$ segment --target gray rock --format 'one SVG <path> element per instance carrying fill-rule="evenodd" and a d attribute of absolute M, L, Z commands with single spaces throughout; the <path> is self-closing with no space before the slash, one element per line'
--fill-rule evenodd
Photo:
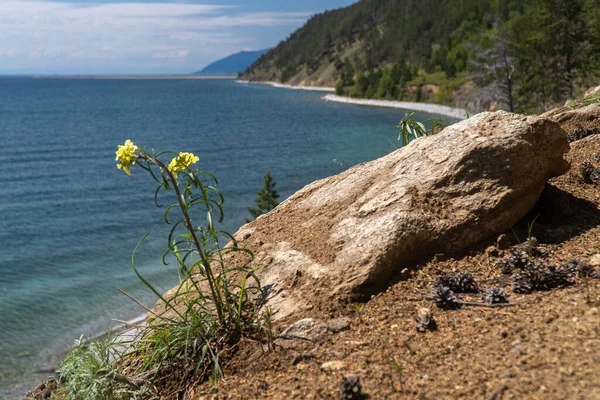
<path fill-rule="evenodd" d="M 327 320 L 327 325 L 328 329 L 334 333 L 337 333 L 344 330 L 349 328 L 350 324 L 350 319 L 345 317 L 341 317 L 339 318 L 332 319 L 328 321 Z"/>
<path fill-rule="evenodd" d="M 299 345 L 305 343 L 311 343 L 318 340 L 327 333 L 327 327 L 324 323 L 311 318 L 306 318 L 298 321 L 288 327 L 279 335 L 275 341 L 275 344 L 284 347 L 289 347 Z"/>

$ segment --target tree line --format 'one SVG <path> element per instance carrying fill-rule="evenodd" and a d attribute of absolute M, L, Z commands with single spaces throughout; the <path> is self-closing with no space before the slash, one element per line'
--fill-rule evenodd
<path fill-rule="evenodd" d="M 437 102 L 450 102 L 455 88 L 473 81 L 478 87 L 492 87 L 503 108 L 524 112 L 533 112 L 553 106 L 575 96 L 585 88 L 595 83 L 600 74 L 600 0 L 363 0 L 349 7 L 316 15 L 303 27 L 255 63 L 247 73 L 252 74 L 254 69 L 273 69 L 276 78 L 285 81 L 301 71 L 309 76 L 324 65 L 333 65 L 337 82 L 336 91 L 340 94 L 356 97 L 421 100 L 419 92 L 424 84 L 432 80 L 440 86 Z"/>

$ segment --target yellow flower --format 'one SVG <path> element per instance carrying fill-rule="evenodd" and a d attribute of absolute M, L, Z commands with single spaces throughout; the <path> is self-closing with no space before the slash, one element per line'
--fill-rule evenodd
<path fill-rule="evenodd" d="M 119 164 L 117 164 L 117 168 L 122 169 L 129 175 L 131 175 L 129 168 L 135 164 L 137 157 L 135 153 L 138 149 L 131 140 L 126 140 L 125 145 L 118 145 L 118 149 L 116 152 L 116 157 L 115 161 L 119 161 Z"/>
<path fill-rule="evenodd" d="M 167 169 L 176 177 L 178 172 L 184 171 L 192 165 L 199 161 L 199 157 L 196 156 L 192 153 L 180 152 L 178 156 L 172 159 Z"/>

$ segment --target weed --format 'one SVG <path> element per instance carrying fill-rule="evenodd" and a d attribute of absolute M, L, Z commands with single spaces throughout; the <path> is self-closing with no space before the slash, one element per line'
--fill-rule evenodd
<path fill-rule="evenodd" d="M 58 372 L 61 384 L 67 393 L 67 400 L 95 400 L 99 399 L 114 400 L 130 397 L 141 394 L 144 390 L 119 372 L 115 365 L 120 356 L 118 350 L 120 343 L 113 339 L 95 340 L 86 342 L 81 337 L 76 343 L 76 348 L 70 352 L 62 363 Z"/>
<path fill-rule="evenodd" d="M 214 223 L 223 221 L 223 197 L 219 191 L 217 179 L 210 173 L 191 169 L 200 159 L 191 153 L 181 153 L 145 151 L 128 140 L 117 149 L 118 166 L 131 176 L 130 168 L 137 166 L 148 172 L 158 184 L 155 194 L 155 204 L 161 208 L 158 199 L 161 190 L 175 195 L 176 202 L 166 207 L 161 221 L 172 226 L 163 260 L 175 259 L 181 283 L 168 301 L 143 277 L 135 263 L 135 252 L 155 228 L 150 229 L 137 245 L 131 258 L 134 271 L 143 284 L 160 299 L 162 311 L 154 311 L 133 299 L 153 316 L 145 327 L 139 327 L 135 340 L 127 346 L 115 341 L 95 341 L 79 346 L 67 356 L 60 369 L 60 375 L 68 398 L 76 400 L 151 398 L 150 391 L 156 397 L 172 398 L 191 382 L 209 379 L 214 388 L 223 374 L 219 356 L 222 351 L 234 348 L 243 336 L 257 334 L 259 325 L 256 310 L 251 301 L 252 296 L 260 297 L 260 285 L 252 267 L 246 266 L 233 268 L 226 265 L 225 258 L 227 254 L 237 252 L 245 254 L 249 264 L 254 257 L 250 251 L 240 248 L 231 235 L 216 228 Z M 179 209 L 181 217 L 177 220 L 172 220 L 171 210 Z M 267 329 L 272 332 L 271 311 L 267 311 Z M 160 159 L 170 153 L 173 157 L 167 166 Z M 224 247 L 219 243 L 225 239 L 230 243 Z M 205 221 L 197 223 L 200 215 Z"/>
<path fill-rule="evenodd" d="M 400 129 L 398 138 L 401 142 L 403 147 L 409 144 L 410 141 L 420 137 L 434 135 L 449 124 L 445 121 L 437 118 L 428 119 L 423 122 L 420 122 L 414 119 L 415 112 L 413 112 L 404 116 L 396 128 Z M 430 128 L 426 129 L 424 125 L 430 123 Z"/>

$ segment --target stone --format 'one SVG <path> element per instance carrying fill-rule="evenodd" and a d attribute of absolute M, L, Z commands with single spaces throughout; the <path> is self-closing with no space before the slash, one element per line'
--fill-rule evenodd
<path fill-rule="evenodd" d="M 328 321 L 327 324 L 328 329 L 334 333 L 337 333 L 344 330 L 349 328 L 350 324 L 350 319 L 345 317 L 341 317 L 339 318 L 335 318 Z"/>
<path fill-rule="evenodd" d="M 482 113 L 448 127 L 436 135 L 420 138 L 380 159 L 358 165 L 338 175 L 323 179 L 308 185 L 290 197 L 270 212 L 243 226 L 235 235 L 239 246 L 251 250 L 255 256 L 252 265 L 260 266 L 256 272 L 263 288 L 269 288 L 266 305 L 271 308 L 276 321 L 304 312 L 309 303 L 317 308 L 340 302 L 365 299 L 387 287 L 392 276 L 421 260 L 439 253 L 456 254 L 484 240 L 504 233 L 530 211 L 540 196 L 548 179 L 563 174 L 569 167 L 563 156 L 569 149 L 566 134 L 557 123 L 547 118 L 525 116 L 499 111 Z M 226 255 L 225 263 L 232 268 L 250 262 L 237 255 Z"/>
<path fill-rule="evenodd" d="M 512 241 L 509 235 L 505 234 L 500 234 L 497 239 L 496 246 L 498 250 L 504 250 L 508 249 L 511 245 Z"/>
<path fill-rule="evenodd" d="M 423 307 L 424 308 L 419 308 L 416 312 L 413 317 L 415 328 L 418 332 L 423 333 L 429 330 L 433 330 L 435 324 L 432 313 L 431 309 Z"/>
<path fill-rule="evenodd" d="M 589 264 L 592 266 L 596 267 L 600 267 L 600 254 L 594 254 L 591 258 L 590 256 Z"/>
<path fill-rule="evenodd" d="M 344 369 L 346 365 L 346 363 L 342 361 L 336 360 L 332 361 L 330 361 L 323 363 L 320 367 L 321 370 L 325 372 L 338 371 Z"/>
<path fill-rule="evenodd" d="M 327 325 L 319 321 L 312 318 L 304 318 L 291 325 L 282 332 L 275 340 L 275 344 L 284 347 L 292 347 L 301 344 L 314 342 L 320 339 L 327 331 Z"/>

